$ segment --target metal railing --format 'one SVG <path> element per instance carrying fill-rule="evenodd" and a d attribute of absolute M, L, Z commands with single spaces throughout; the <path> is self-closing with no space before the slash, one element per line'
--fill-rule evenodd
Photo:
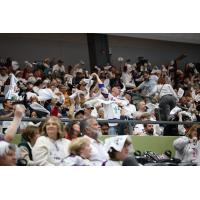
<path fill-rule="evenodd" d="M 198 121 L 153 121 L 147 120 L 143 121 L 139 120 L 123 120 L 119 119 L 109 120 L 101 119 L 97 119 L 97 120 L 100 124 L 109 123 L 115 123 L 126 124 L 130 123 L 134 125 L 137 124 L 165 124 L 174 125 L 195 124 L 200 124 L 200 122 Z M 39 122 L 44 121 L 47 119 L 45 118 L 23 118 L 22 121 L 25 122 Z M 62 122 L 80 121 L 81 120 L 74 119 L 60 118 Z M 12 118 L 3 118 L 5 119 L 0 119 L 0 121 L 11 121 L 14 119 Z"/>

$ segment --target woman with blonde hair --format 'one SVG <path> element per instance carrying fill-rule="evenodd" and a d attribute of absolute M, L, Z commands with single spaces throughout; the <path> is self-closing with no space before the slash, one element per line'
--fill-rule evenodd
<path fill-rule="evenodd" d="M 67 156 L 69 155 L 68 148 L 70 141 L 64 138 L 65 137 L 63 125 L 60 119 L 54 116 L 50 116 L 52 117 L 47 118 L 43 125 L 42 130 L 42 136 L 41 136 L 37 139 L 36 143 L 33 148 L 33 160 L 36 164 L 37 165 L 60 165 L 62 160 Z"/>
<path fill-rule="evenodd" d="M 67 157 L 62 161 L 63 165 L 72 166 L 87 166 L 92 165 L 89 159 L 91 155 L 90 139 L 83 137 L 81 137 L 74 139 L 69 146 L 69 149 L 70 155 Z"/>

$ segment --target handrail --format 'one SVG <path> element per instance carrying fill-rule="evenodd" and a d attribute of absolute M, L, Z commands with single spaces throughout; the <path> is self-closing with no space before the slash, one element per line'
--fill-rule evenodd
<path fill-rule="evenodd" d="M 127 123 L 135 125 L 136 124 L 166 124 L 173 125 L 194 124 L 200 124 L 200 122 L 196 121 L 181 121 L 183 122 L 177 121 L 152 121 L 146 120 L 148 121 L 134 120 L 119 120 L 115 119 L 113 120 L 97 119 L 97 120 L 100 124 L 107 123 L 114 123 L 127 124 Z M 22 121 L 27 122 L 39 122 L 44 121 L 47 119 L 45 118 L 23 118 Z M 60 118 L 62 122 L 81 121 L 79 120 L 63 118 Z M 14 119 L 12 118 L 3 118 L 5 119 L 0 119 L 0 123 L 2 121 L 11 121 Z"/>

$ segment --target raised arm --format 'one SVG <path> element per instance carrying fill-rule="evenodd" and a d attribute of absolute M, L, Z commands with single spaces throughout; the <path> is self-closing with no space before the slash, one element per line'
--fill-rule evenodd
<path fill-rule="evenodd" d="M 25 107 L 20 105 L 21 106 L 17 105 L 16 108 L 14 115 L 13 121 L 12 121 L 10 126 L 9 126 L 5 132 L 5 138 L 4 136 L 5 141 L 9 142 L 13 142 L 12 141 L 14 138 L 16 134 L 18 128 L 19 128 L 21 121 L 23 117 L 23 115 L 25 112 Z"/>

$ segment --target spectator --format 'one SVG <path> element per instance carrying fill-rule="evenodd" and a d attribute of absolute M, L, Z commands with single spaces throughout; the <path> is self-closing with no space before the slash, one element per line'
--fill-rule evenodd
<path fill-rule="evenodd" d="M 18 128 L 19 128 L 23 115 L 25 112 L 25 108 L 23 106 L 19 105 L 17 105 L 14 112 L 14 116 L 13 120 L 10 125 L 6 130 L 4 136 L 1 132 L 0 135 L 0 141 L 3 140 L 7 141 L 8 142 L 12 142 L 14 138 Z"/>
<path fill-rule="evenodd" d="M 138 102 L 137 107 L 137 111 L 133 113 L 133 117 L 134 119 L 138 119 L 142 116 L 141 115 L 145 113 L 147 109 L 146 104 L 147 103 L 143 100 L 142 100 Z"/>
<path fill-rule="evenodd" d="M 69 153 L 71 154 L 62 161 L 63 165 L 70 166 L 88 166 L 93 164 L 89 161 L 89 159 L 91 155 L 91 151 L 90 140 L 88 138 L 82 137 L 81 138 L 77 138 L 73 140 L 69 146 Z"/>
<path fill-rule="evenodd" d="M 128 102 L 127 101 L 123 101 L 121 100 L 119 94 L 120 96 L 120 90 L 119 88 L 114 86 L 112 89 L 112 91 L 110 94 L 108 91 L 105 87 L 104 85 L 97 74 L 94 73 L 90 76 L 96 77 L 100 89 L 104 100 L 109 101 L 111 101 L 107 103 L 106 101 L 104 104 L 104 115 L 105 119 L 120 119 L 120 109 L 118 105 L 123 106 L 123 105 L 127 105 Z M 117 133 L 117 123 L 112 123 L 114 124 L 109 123 L 109 135 L 116 135 Z"/>
<path fill-rule="evenodd" d="M 131 99 L 131 95 L 127 93 L 126 93 L 124 97 L 125 97 L 125 98 L 128 102 L 128 104 L 124 106 L 125 114 L 129 119 L 133 119 L 133 117 L 136 111 L 136 109 L 135 104 L 134 106 L 131 102 L 132 100 Z"/>
<path fill-rule="evenodd" d="M 158 81 L 158 85 L 156 86 L 156 90 L 159 94 L 159 103 L 160 115 L 161 121 L 168 121 L 169 119 L 169 115 L 171 110 L 176 106 L 176 101 L 177 103 L 178 99 L 177 95 L 170 84 L 166 84 L 165 79 L 164 81 L 163 77 L 160 77 Z"/>
<path fill-rule="evenodd" d="M 147 136 L 157 136 L 159 135 L 154 132 L 154 126 L 151 124 L 144 124 L 144 135 Z"/>
<path fill-rule="evenodd" d="M 25 130 L 22 133 L 22 139 L 23 141 L 18 145 L 19 149 L 20 157 L 21 159 L 25 159 L 27 161 L 27 165 L 31 166 L 36 164 L 33 162 L 32 149 L 35 144 L 38 137 L 40 136 L 39 129 L 38 127 L 31 125 L 33 126 L 27 126 Z"/>
<path fill-rule="evenodd" d="M 15 145 L 9 143 L 5 141 L 0 141 L 0 166 L 15 166 L 16 164 L 16 149 Z"/>
<path fill-rule="evenodd" d="M 37 165 L 43 166 L 52 165 L 60 165 L 62 160 L 63 159 L 69 155 L 68 148 L 70 141 L 64 138 L 65 137 L 62 122 L 56 117 L 52 116 L 52 117 L 47 118 L 42 128 L 42 135 L 44 136 L 40 136 L 37 140 L 33 148 L 33 160 L 36 164 Z"/>
<path fill-rule="evenodd" d="M 199 137 L 197 137 L 197 128 L 199 128 L 199 126 L 195 125 L 194 124 L 188 132 L 187 136 L 183 136 L 179 138 L 174 141 L 173 145 L 176 151 L 176 153 L 175 157 L 179 159 L 183 162 L 190 162 L 197 163 L 199 158 L 197 157 L 199 154 Z"/>
<path fill-rule="evenodd" d="M 127 135 L 123 136 L 117 136 L 108 138 L 105 140 L 105 144 L 104 146 L 108 153 L 110 158 L 109 160 L 104 162 L 103 165 L 108 166 L 121 166 L 123 161 L 127 157 L 130 152 L 130 148 L 131 142 Z"/>
<path fill-rule="evenodd" d="M 103 123 L 101 126 L 102 135 L 108 135 L 109 126 L 108 123 Z"/>
<path fill-rule="evenodd" d="M 133 134 L 135 135 L 144 136 L 145 135 L 144 132 L 145 127 L 144 129 L 144 124 L 136 124 L 134 128 Z M 144 121 L 150 120 L 150 114 L 146 112 L 144 113 L 143 113 L 139 119 L 139 120 Z"/>
<path fill-rule="evenodd" d="M 8 73 L 8 69 L 5 67 L 0 67 L 0 81 L 2 82 L 3 86 L 4 84 L 8 78 L 9 77 Z"/>
<path fill-rule="evenodd" d="M 154 91 L 154 88 L 157 84 L 157 80 L 155 78 L 151 78 L 150 74 L 148 73 L 150 72 L 145 71 L 143 74 L 143 78 L 144 80 L 139 86 L 134 88 L 134 89 L 131 90 L 134 92 L 140 90 L 141 90 L 141 95 L 144 97 L 149 97 L 151 96 L 153 91 Z"/>
<path fill-rule="evenodd" d="M 74 118 L 77 120 L 81 120 L 84 119 L 84 111 L 85 110 L 81 109 L 79 110 L 74 114 Z"/>
<path fill-rule="evenodd" d="M 133 67 L 129 64 L 127 64 L 127 65 L 123 67 L 122 78 L 122 80 L 126 87 L 126 89 L 134 88 L 135 86 L 135 84 L 132 73 L 133 69 Z"/>
<path fill-rule="evenodd" d="M 88 138 L 91 144 L 92 151 L 89 160 L 95 165 L 100 165 L 108 159 L 108 155 L 104 148 L 102 143 L 99 139 L 100 134 L 101 136 L 101 131 L 100 127 L 98 123 L 94 117 L 91 117 L 84 120 L 82 120 L 80 124 L 81 132 L 84 136 L 86 138 Z"/>
<path fill-rule="evenodd" d="M 66 135 L 66 139 L 67 139 L 71 140 L 76 139 L 76 138 L 81 136 L 80 127 L 80 122 L 78 121 L 72 121 L 68 123 L 66 127 L 66 133 L 67 131 Z"/>
<path fill-rule="evenodd" d="M 11 100 L 9 99 L 5 99 L 3 102 L 3 109 L 0 109 L 0 116 L 5 115 L 3 116 L 9 117 L 13 116 L 14 112 L 13 108 L 13 104 Z"/>
<path fill-rule="evenodd" d="M 92 110 L 94 110 L 94 108 L 91 104 L 87 103 L 85 103 L 84 106 L 84 118 L 92 117 L 91 116 Z"/>
<path fill-rule="evenodd" d="M 53 72 L 57 71 L 57 72 L 61 73 L 65 73 L 65 68 L 63 64 L 65 63 L 61 60 L 58 60 L 56 65 L 53 66 Z"/>

